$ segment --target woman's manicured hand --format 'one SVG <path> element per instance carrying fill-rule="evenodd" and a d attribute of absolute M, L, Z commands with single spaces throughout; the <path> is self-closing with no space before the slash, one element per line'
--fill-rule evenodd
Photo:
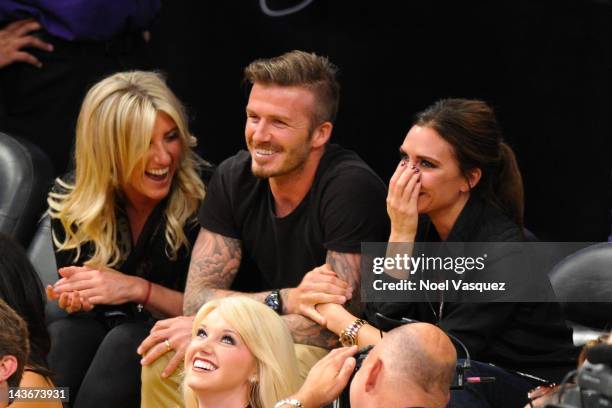
<path fill-rule="evenodd" d="M 415 237 L 418 224 L 418 216 L 417 203 L 421 186 L 420 181 L 420 170 L 415 166 L 410 164 L 406 159 L 402 159 L 399 164 L 390 181 L 387 199 L 387 211 L 391 221 L 391 229 L 390 242 L 413 242 Z"/>
<path fill-rule="evenodd" d="M 78 292 L 79 296 L 91 305 L 102 304 L 122 304 L 128 302 L 141 302 L 146 292 L 147 283 L 144 279 L 124 274 L 113 269 L 105 267 L 99 268 L 72 266 L 60 268 L 58 272 L 63 277 L 53 285 L 53 291 L 56 296 L 60 296 L 66 293 Z"/>
<path fill-rule="evenodd" d="M 63 309 L 68 313 L 74 313 L 80 311 L 88 311 L 92 310 L 94 306 L 86 299 L 81 297 L 78 291 L 69 292 L 65 292 L 61 294 L 57 294 L 54 290 L 53 286 L 49 285 L 45 289 L 48 300 L 53 301 L 58 301 L 58 306 Z"/>

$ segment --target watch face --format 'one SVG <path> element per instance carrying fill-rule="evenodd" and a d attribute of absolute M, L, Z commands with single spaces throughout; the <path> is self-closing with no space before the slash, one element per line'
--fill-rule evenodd
<path fill-rule="evenodd" d="M 278 311 L 280 306 L 278 298 L 278 293 L 276 292 L 272 292 L 266 297 L 265 301 L 266 305 L 273 309 L 274 311 Z"/>
<path fill-rule="evenodd" d="M 349 347 L 355 344 L 352 337 L 348 335 L 343 333 L 340 337 L 339 340 L 342 346 L 345 347 Z"/>

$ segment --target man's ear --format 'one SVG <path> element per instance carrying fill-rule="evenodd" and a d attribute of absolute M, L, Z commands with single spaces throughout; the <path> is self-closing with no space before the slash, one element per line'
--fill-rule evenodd
<path fill-rule="evenodd" d="M 329 140 L 331 136 L 333 125 L 330 121 L 326 121 L 315 128 L 312 134 L 311 144 L 312 148 L 319 148 L 325 145 Z"/>
<path fill-rule="evenodd" d="M 472 189 L 474 189 L 480 180 L 482 175 L 482 172 L 480 168 L 476 167 L 467 172 L 466 177 L 466 181 L 465 185 L 461 188 L 461 191 L 465 193 L 469 192 Z"/>
<path fill-rule="evenodd" d="M 18 366 L 18 362 L 16 357 L 12 355 L 4 355 L 0 360 L 0 382 L 4 382 L 14 374 L 17 370 Z"/>
<path fill-rule="evenodd" d="M 374 362 L 366 367 L 361 367 L 367 369 L 366 375 L 365 388 L 365 392 L 372 392 L 376 387 L 377 383 L 380 379 L 382 371 L 383 364 L 380 358 L 376 358 Z"/>

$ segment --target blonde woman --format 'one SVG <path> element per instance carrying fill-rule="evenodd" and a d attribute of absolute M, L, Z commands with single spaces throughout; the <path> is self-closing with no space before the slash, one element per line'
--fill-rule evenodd
<path fill-rule="evenodd" d="M 292 337 L 283 320 L 266 305 L 246 297 L 237 296 L 210 301 L 200 308 L 194 320 L 192 332 L 192 340 L 187 349 L 185 356 L 185 364 L 184 395 L 187 408 L 208 408 L 213 407 L 236 408 L 270 408 L 280 399 L 295 392 L 301 385 Z"/>
<path fill-rule="evenodd" d="M 71 315 L 49 325 L 52 343 L 49 359 L 58 386 L 69 387 L 74 407 L 133 407 L 139 405 L 140 367 L 136 347 L 146 337 L 156 318 L 177 316 L 182 313 L 183 292 L 192 248 L 199 229 L 195 216 L 204 195 L 203 174 L 209 172 L 191 149 L 196 140 L 189 132 L 183 107 L 158 74 L 147 72 L 127 72 L 113 75 L 96 84 L 85 97 L 77 123 L 75 153 L 75 171 L 57 180 L 48 200 L 58 272 L 61 277 L 46 293 Z"/>

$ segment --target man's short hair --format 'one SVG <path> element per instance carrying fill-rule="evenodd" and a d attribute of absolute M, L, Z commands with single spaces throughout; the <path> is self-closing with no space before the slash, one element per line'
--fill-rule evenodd
<path fill-rule="evenodd" d="M 28 330 L 25 321 L 11 308 L 0 298 L 0 358 L 8 355 L 12 355 L 17 359 L 18 365 L 17 370 L 7 379 L 8 387 L 17 387 L 21 379 L 29 354 Z"/>
<path fill-rule="evenodd" d="M 315 54 L 302 51 L 295 50 L 270 59 L 258 59 L 247 66 L 244 71 L 245 80 L 252 84 L 258 83 L 266 85 L 293 86 L 303 87 L 310 90 L 315 95 L 315 112 L 313 112 L 313 127 L 327 121 L 333 123 L 336 117 L 339 101 L 340 86 L 336 79 L 337 67 L 326 58 Z"/>

